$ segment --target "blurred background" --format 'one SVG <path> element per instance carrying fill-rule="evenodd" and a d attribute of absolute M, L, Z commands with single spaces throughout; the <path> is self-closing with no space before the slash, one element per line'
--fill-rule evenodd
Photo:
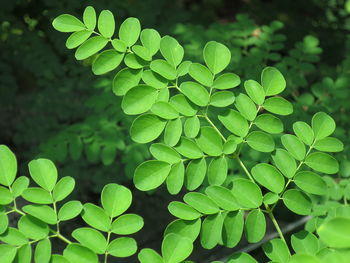
<path fill-rule="evenodd" d="M 61 176 L 73 176 L 78 182 L 74 197 L 86 202 L 98 202 L 99 194 L 105 184 L 111 182 L 120 183 L 132 189 L 134 193 L 133 211 L 142 215 L 146 223 L 144 230 L 137 236 L 141 247 L 152 247 L 158 250 L 164 228 L 173 219 L 167 212 L 168 201 L 175 199 L 161 189 L 153 193 L 141 193 L 133 188 L 132 178 L 135 167 L 150 156 L 147 145 L 138 145 L 130 140 L 128 132 L 132 119 L 121 111 L 119 98 L 112 93 L 111 84 L 114 75 L 93 76 L 90 67 L 91 61 L 77 62 L 71 50 L 65 48 L 66 35 L 55 31 L 50 24 L 58 14 L 66 13 L 81 17 L 85 7 L 92 4 L 98 12 L 104 9 L 112 10 L 119 24 L 126 18 L 131 16 L 139 18 L 143 27 L 155 28 L 163 35 L 169 34 L 176 37 L 185 49 L 185 59 L 203 61 L 201 51 L 207 41 L 214 40 L 224 43 L 232 52 L 232 61 L 228 69 L 241 76 L 242 80 L 251 79 L 259 80 L 262 68 L 268 65 L 278 67 L 287 79 L 287 88 L 283 95 L 294 103 L 293 117 L 285 118 L 288 132 L 292 122 L 302 119 L 308 122 L 316 111 L 324 111 L 331 114 L 337 122 L 336 136 L 345 143 L 345 151 L 336 155 L 341 164 L 341 176 L 350 176 L 349 143 L 350 105 L 350 1 L 340 0 L 160 0 L 14 0 L 1 1 L 0 18 L 0 143 L 8 145 L 17 155 L 22 175 L 28 175 L 27 164 L 30 160 L 39 156 L 52 159 L 58 165 Z M 197 262 L 218 259 L 233 251 L 222 250 L 206 251 L 198 249 L 192 257 Z M 334 184 L 334 201 L 341 190 L 339 184 Z M 283 212 L 277 216 L 287 223 L 296 219 L 284 217 Z M 249 156 L 256 161 L 264 157 L 256 153 Z M 135 258 L 130 260 L 122 262 L 135 262 Z"/>

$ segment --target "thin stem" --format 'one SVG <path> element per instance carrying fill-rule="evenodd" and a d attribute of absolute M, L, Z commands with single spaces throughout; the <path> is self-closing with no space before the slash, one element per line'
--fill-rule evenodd
<path fill-rule="evenodd" d="M 247 168 L 244 164 L 239 157 L 238 155 L 236 158 L 238 162 L 248 177 L 254 184 L 255 182 L 255 181 L 251 175 Z"/>
<path fill-rule="evenodd" d="M 108 231 L 107 234 L 107 245 L 109 244 L 111 235 L 111 231 Z M 104 263 L 107 263 L 108 256 L 108 252 L 106 251 L 105 250 L 104 259 Z M 110 226 L 112 223 L 113 219 L 114 218 L 110 217 Z"/>
<path fill-rule="evenodd" d="M 68 244 L 71 244 L 72 242 L 63 236 L 59 233 L 57 233 L 57 237 Z"/>
<path fill-rule="evenodd" d="M 200 115 L 203 116 L 207 121 L 214 129 L 220 136 L 224 141 L 225 143 L 226 141 L 226 139 L 224 135 L 219 131 L 215 125 L 206 114 L 204 115 Z"/>
<path fill-rule="evenodd" d="M 278 233 L 281 239 L 286 243 L 286 241 L 280 227 L 279 226 L 279 225 L 270 208 L 266 203 L 265 205 L 266 209 L 268 212 L 268 214 Z"/>

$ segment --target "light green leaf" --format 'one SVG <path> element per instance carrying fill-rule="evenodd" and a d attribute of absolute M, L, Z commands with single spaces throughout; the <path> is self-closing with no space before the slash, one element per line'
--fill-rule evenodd
<path fill-rule="evenodd" d="M 139 21 L 137 18 L 129 17 L 121 24 L 119 31 L 119 38 L 124 41 L 127 45 L 129 47 L 130 47 L 136 43 L 139 37 L 141 29 L 141 26 Z"/>
<path fill-rule="evenodd" d="M 324 138 L 332 134 L 334 131 L 336 127 L 335 121 L 327 114 L 323 112 L 318 112 L 313 116 L 312 121 L 312 129 L 314 133 L 315 137 L 315 140 L 319 140 Z"/>
<path fill-rule="evenodd" d="M 15 198 L 16 197 L 20 196 L 23 192 L 29 185 L 29 180 L 28 178 L 24 176 L 20 176 L 13 182 L 12 187 L 12 194 Z M 1 179 L 1 175 L 0 177 Z"/>
<path fill-rule="evenodd" d="M 176 79 L 177 73 L 175 68 L 170 64 L 166 61 L 161 59 L 156 59 L 158 60 L 153 60 L 150 64 L 150 66 L 151 70 L 157 73 L 163 77 L 169 80 L 173 80 Z"/>
<path fill-rule="evenodd" d="M 73 200 L 64 204 L 60 209 L 58 213 L 58 219 L 61 221 L 66 221 L 71 219 L 74 218 L 80 214 L 83 208 L 83 207 L 80 201 L 77 201 Z"/>
<path fill-rule="evenodd" d="M 244 225 L 244 214 L 242 210 L 237 210 L 239 211 L 233 211 L 228 213 L 225 218 L 224 221 L 223 229 L 222 234 L 223 243 L 226 247 L 231 248 L 235 247 L 239 242 L 241 239 L 243 233 Z"/>
<path fill-rule="evenodd" d="M 164 182 L 166 178 L 169 174 L 171 169 L 171 165 L 165 162 L 161 161 L 154 160 L 150 160 L 143 163 L 136 168 L 134 176 L 134 183 L 137 189 L 143 191 L 147 191 L 152 190 L 160 186 Z"/>
<path fill-rule="evenodd" d="M 54 258 L 54 256 L 52 256 L 52 260 L 51 257 L 52 251 L 51 247 L 51 243 L 50 239 L 44 239 L 40 241 L 39 241 L 36 246 L 34 256 L 35 263 L 49 263 L 51 259 L 52 263 L 65 263 L 69 261 L 56 261 Z"/>
<path fill-rule="evenodd" d="M 56 224 L 57 220 L 57 218 L 56 214 L 53 209 L 49 206 L 45 205 L 27 205 L 22 208 L 22 209 L 24 212 L 34 217 L 39 219 L 44 222 L 50 224 Z"/>
<path fill-rule="evenodd" d="M 32 248 L 30 244 L 26 244 L 18 248 L 16 257 L 14 262 L 27 263 L 31 263 L 32 261 Z"/>
<path fill-rule="evenodd" d="M 0 212 L 0 234 L 3 234 L 7 229 L 9 225 L 9 220 L 7 214 L 3 212 Z"/>
<path fill-rule="evenodd" d="M 208 181 L 210 185 L 219 185 L 223 184 L 227 177 L 228 171 L 228 167 L 227 160 L 224 155 L 220 157 L 214 158 L 210 163 L 208 169 Z"/>
<path fill-rule="evenodd" d="M 327 245 L 334 248 L 349 248 L 350 246 L 350 218 L 339 217 L 335 217 L 321 225 L 317 230 L 317 232 L 322 242 L 323 242 Z"/>
<path fill-rule="evenodd" d="M 161 256 L 156 252 L 153 249 L 145 248 L 141 250 L 138 255 L 138 258 L 141 263 L 164 263 L 164 262 Z"/>
<path fill-rule="evenodd" d="M 40 186 L 48 191 L 52 191 L 56 183 L 57 179 L 57 170 L 53 162 L 47 159 L 38 159 L 36 160 L 32 160 L 28 165 L 30 174 L 34 181 Z"/>
<path fill-rule="evenodd" d="M 229 261 L 226 263 L 258 263 L 252 256 L 244 252 L 237 252 L 230 256 Z"/>
<path fill-rule="evenodd" d="M 259 163 L 253 167 L 251 171 L 252 175 L 257 182 L 268 189 L 269 190 L 276 193 L 280 193 L 284 189 L 285 183 L 283 175 L 273 166 L 269 164 L 263 163 Z"/>
<path fill-rule="evenodd" d="M 173 195 L 178 194 L 181 190 L 182 187 L 184 183 L 185 169 L 183 162 L 182 161 L 178 163 L 173 165 L 171 168 L 170 172 L 166 180 L 166 184 L 168 192 Z"/>
<path fill-rule="evenodd" d="M 293 130 L 294 132 L 301 141 L 307 145 L 311 145 L 314 139 L 314 133 L 312 129 L 307 123 L 300 121 L 293 123 Z"/>
<path fill-rule="evenodd" d="M 250 243 L 256 243 L 262 240 L 265 235 L 266 231 L 266 221 L 265 217 L 263 213 L 260 209 L 255 209 L 248 213 L 245 224 L 245 232 L 247 240 Z"/>
<path fill-rule="evenodd" d="M 103 189 L 101 195 L 101 202 L 104 209 L 111 218 L 113 218 L 120 215 L 126 211 L 130 206 L 132 202 L 132 195 L 131 191 L 127 188 L 121 185 L 115 184 L 107 184 Z"/>
<path fill-rule="evenodd" d="M 296 174 L 294 178 L 294 182 L 299 188 L 308 193 L 312 194 L 321 195 L 325 195 L 327 192 L 327 187 L 326 183 L 322 178 L 322 177 L 317 174 L 310 171 L 301 171 Z"/>
<path fill-rule="evenodd" d="M 171 104 L 167 102 L 161 101 L 154 103 L 151 109 L 152 113 L 153 113 L 162 118 L 167 119 L 175 119 L 179 117 L 179 114 Z"/>
<path fill-rule="evenodd" d="M 9 263 L 13 262 L 13 261 L 15 257 L 17 252 L 17 248 L 16 247 L 5 244 L 0 244 L 0 261 L 4 263 Z"/>
<path fill-rule="evenodd" d="M 340 152 L 344 150 L 344 145 L 339 139 L 332 137 L 326 137 L 322 139 L 315 142 L 314 147 L 317 150 L 327 152 Z"/>
<path fill-rule="evenodd" d="M 10 245 L 17 246 L 21 246 L 26 244 L 29 242 L 27 238 L 21 232 L 15 228 L 9 227 L 4 233 L 0 235 L 0 241 L 2 241 L 2 243 L 6 243 Z"/>
<path fill-rule="evenodd" d="M 310 199 L 307 195 L 300 191 L 295 189 L 291 189 L 286 191 L 283 195 L 283 201 L 286 207 L 293 212 L 299 215 L 309 215 L 311 211 L 312 204 Z"/>
<path fill-rule="evenodd" d="M 139 85 L 135 87 L 130 89 L 125 95 L 123 99 L 122 104 L 121 106 L 124 112 L 129 115 L 135 115 L 143 113 L 151 109 L 157 98 L 158 93 L 157 89 L 147 85 Z"/>
<path fill-rule="evenodd" d="M 75 185 L 75 179 L 69 176 L 64 176 L 66 177 L 61 178 L 55 186 L 53 190 L 53 196 L 55 201 L 60 201 L 67 197 L 74 189 Z"/>
<path fill-rule="evenodd" d="M 111 38 L 114 33 L 115 29 L 115 22 L 114 17 L 112 12 L 108 10 L 103 10 L 100 14 L 98 18 L 98 29 L 102 36 L 103 36 L 106 38 Z"/>
<path fill-rule="evenodd" d="M 321 172 L 327 174 L 336 174 L 339 170 L 339 165 L 336 159 L 328 154 L 320 152 L 316 152 L 311 154 L 306 157 L 305 164 L 309 166 L 311 168 L 319 172 Z"/>
<path fill-rule="evenodd" d="M 288 247 L 284 241 L 280 239 L 276 238 L 269 241 L 262 246 L 264 252 L 268 258 L 275 262 L 287 262 L 290 257 L 290 253 Z"/>
<path fill-rule="evenodd" d="M 200 232 L 201 226 L 201 219 L 193 220 L 189 221 L 187 220 L 177 219 L 170 223 L 166 228 L 164 232 L 164 236 L 166 236 L 171 233 L 177 234 L 188 238 L 193 242 L 196 240 Z"/>
<path fill-rule="evenodd" d="M 203 158 L 199 159 L 191 160 L 187 166 L 186 171 L 186 175 L 185 180 L 186 188 L 191 191 L 197 189 L 203 182 L 206 174 L 207 168 L 207 164 L 205 159 Z"/>
<path fill-rule="evenodd" d="M 112 45 L 115 50 L 119 52 L 124 53 L 127 51 L 127 47 L 125 42 L 119 39 L 113 39 L 111 42 Z"/>
<path fill-rule="evenodd" d="M 147 48 L 149 51 L 151 56 L 155 55 L 159 49 L 160 45 L 161 38 L 159 34 L 156 30 L 152 29 L 143 29 L 140 35 L 141 42 L 143 46 Z"/>
<path fill-rule="evenodd" d="M 209 69 L 203 65 L 199 63 L 192 63 L 189 68 L 189 75 L 195 80 L 201 84 L 208 87 L 212 86 L 213 82 L 213 76 Z"/>
<path fill-rule="evenodd" d="M 227 129 L 231 132 L 238 136 L 242 137 L 246 136 L 249 130 L 249 126 L 247 121 L 239 112 L 229 109 L 231 110 L 227 110 L 223 113 L 218 115 L 219 120 L 225 127 Z"/>
<path fill-rule="evenodd" d="M 108 41 L 107 39 L 101 36 L 96 36 L 91 38 L 86 41 L 76 50 L 75 54 L 75 58 L 78 60 L 83 60 L 95 54 L 101 50 L 107 45 Z"/>
<path fill-rule="evenodd" d="M 155 143 L 151 145 L 150 150 L 151 153 L 155 159 L 166 162 L 172 164 L 179 163 L 177 162 L 181 161 L 181 156 L 172 148 L 164 144 L 160 143 Z"/>
<path fill-rule="evenodd" d="M 265 194 L 263 198 L 263 202 L 268 205 L 273 204 L 275 204 L 280 198 L 278 194 L 271 192 L 269 192 Z"/>
<path fill-rule="evenodd" d="M 305 253 L 313 255 L 316 255 L 320 248 L 320 244 L 319 241 L 315 235 L 307 231 L 303 230 L 296 233 L 291 236 L 291 244 L 293 248 L 293 250 L 297 253 Z"/>
<path fill-rule="evenodd" d="M 244 82 L 244 86 L 246 91 L 248 95 L 256 104 L 261 105 L 264 103 L 265 97 L 265 93 L 264 88 L 256 81 L 252 80 L 248 80 Z"/>
<path fill-rule="evenodd" d="M 94 30 L 96 26 L 96 14 L 95 9 L 91 6 L 87 6 L 84 11 L 83 16 L 83 20 L 86 27 L 90 30 Z"/>
<path fill-rule="evenodd" d="M 135 54 L 141 58 L 146 61 L 151 61 L 152 57 L 149 51 L 146 47 L 139 45 L 134 45 L 132 48 L 132 50 Z"/>
<path fill-rule="evenodd" d="M 140 143 L 147 143 L 152 141 L 158 138 L 165 128 L 166 122 L 155 115 L 151 114 L 145 114 L 136 118 L 133 123 L 130 129 L 130 133 L 131 137 L 135 142 Z"/>
<path fill-rule="evenodd" d="M 216 92 L 210 96 L 210 105 L 217 107 L 226 107 L 234 103 L 235 99 L 235 96 L 233 92 L 227 91 L 218 91 L 220 92 Z"/>
<path fill-rule="evenodd" d="M 54 19 L 52 23 L 53 27 L 58 31 L 63 32 L 72 32 L 84 30 L 85 28 L 84 24 L 78 19 L 75 17 L 71 15 L 67 14 L 63 14 Z"/>
<path fill-rule="evenodd" d="M 190 159 L 197 159 L 203 157 L 204 154 L 203 153 L 197 145 L 196 143 L 189 139 L 185 137 L 181 137 L 180 143 L 179 144 L 175 146 L 175 150 L 179 152 L 182 155 Z"/>
<path fill-rule="evenodd" d="M 111 71 L 118 67 L 122 61 L 124 56 L 124 54 L 118 52 L 113 49 L 109 49 L 104 51 L 97 56 L 92 65 L 92 70 L 95 75 L 101 75 Z"/>
<path fill-rule="evenodd" d="M 169 63 L 171 65 L 175 68 L 176 67 L 180 64 L 182 60 L 184 55 L 184 51 L 183 47 L 179 44 L 177 40 L 172 37 L 168 36 L 164 36 L 160 41 L 160 50 L 162 55 Z"/>
<path fill-rule="evenodd" d="M 221 236 L 223 225 L 224 218 L 222 214 L 218 213 L 214 215 L 210 215 L 203 220 L 202 226 L 200 240 L 202 247 L 206 249 L 213 249 L 221 240 Z"/>
<path fill-rule="evenodd" d="M 117 73 L 113 80 L 113 92 L 118 96 L 122 96 L 126 94 L 130 89 L 138 85 L 140 80 L 141 80 L 142 74 L 142 70 L 137 70 L 126 68 L 124 68 Z"/>
<path fill-rule="evenodd" d="M 168 84 L 168 80 L 163 77 L 157 73 L 156 73 L 151 70 L 145 70 L 142 75 L 142 80 L 148 85 L 158 89 L 162 89 L 166 88 Z"/>
<path fill-rule="evenodd" d="M 166 125 L 164 133 L 164 143 L 172 147 L 176 145 L 179 141 L 182 133 L 182 123 L 180 118 L 177 119 L 168 121 L 168 122 Z"/>
<path fill-rule="evenodd" d="M 177 71 L 177 76 L 180 77 L 188 74 L 189 70 L 190 65 L 191 67 L 192 62 L 190 61 L 184 61 L 178 66 Z"/>
<path fill-rule="evenodd" d="M 13 182 L 16 176 L 17 170 L 17 162 L 16 158 L 14 154 L 8 147 L 4 145 L 0 145 L 0 184 L 7 186 L 10 186 Z"/>
<path fill-rule="evenodd" d="M 272 152 L 275 148 L 275 143 L 271 135 L 268 134 L 260 131 L 253 131 L 248 135 L 246 140 L 248 145 L 252 148 L 257 151 L 264 152 Z"/>
<path fill-rule="evenodd" d="M 195 82 L 187 81 L 189 82 L 184 82 L 180 85 L 180 89 L 183 94 L 191 101 L 197 105 L 203 107 L 209 104 L 209 93 L 206 88 Z"/>
<path fill-rule="evenodd" d="M 134 53 L 130 53 L 126 55 L 124 59 L 124 62 L 126 66 L 132 69 L 141 69 L 146 66 L 150 63 L 144 60 L 140 57 L 138 56 Z"/>
<path fill-rule="evenodd" d="M 216 203 L 207 196 L 201 193 L 197 192 L 189 192 L 183 197 L 184 201 L 198 211 L 206 215 L 218 213 L 220 210 Z"/>
<path fill-rule="evenodd" d="M 201 213 L 200 213 L 196 210 L 190 206 L 184 203 L 176 201 L 173 201 L 169 203 L 168 208 L 169 212 L 174 216 L 181 219 L 188 220 L 194 220 L 200 217 L 201 217 Z"/>
<path fill-rule="evenodd" d="M 230 63 L 231 57 L 231 53 L 229 49 L 224 45 L 220 43 L 213 41 L 209 41 L 205 46 L 203 52 L 204 61 L 213 74 L 215 74 L 219 73 L 225 69 L 228 65 Z"/>
<path fill-rule="evenodd" d="M 226 141 L 223 146 L 223 152 L 226 154 L 231 154 L 235 152 L 237 148 L 237 145 L 241 143 L 243 141 L 241 137 L 237 137 L 233 135 L 230 135 Z"/>
<path fill-rule="evenodd" d="M 2 186 L 0 186 L 0 205 L 8 205 L 13 202 L 13 198 L 14 199 L 9 189 Z"/>
<path fill-rule="evenodd" d="M 234 196 L 231 191 L 224 187 L 220 186 L 210 186 L 205 189 L 206 196 L 207 194 L 209 198 L 210 198 L 219 206 L 223 209 L 227 211 L 234 211 L 239 209 L 239 206 Z"/>
<path fill-rule="evenodd" d="M 284 126 L 282 121 L 278 118 L 273 115 L 269 114 L 261 114 L 255 119 L 254 124 L 259 128 L 264 131 L 269 133 L 274 134 L 282 133 L 284 129 Z"/>
<path fill-rule="evenodd" d="M 184 134 L 189 138 L 193 138 L 197 136 L 199 132 L 200 128 L 200 122 L 198 117 L 196 116 L 192 116 L 194 117 L 187 118 L 184 124 Z"/>
<path fill-rule="evenodd" d="M 290 153 L 283 149 L 276 149 L 275 155 L 272 156 L 275 165 L 282 173 L 282 174 L 288 178 L 292 178 L 293 177 L 295 173 L 297 168 L 295 159 L 292 157 Z"/>
<path fill-rule="evenodd" d="M 179 263 L 186 259 L 191 253 L 193 249 L 193 245 L 191 240 L 189 238 L 181 236 L 176 234 L 171 233 L 167 235 L 166 235 L 164 239 L 163 240 L 161 250 L 162 250 L 162 254 L 164 261 L 164 263 Z"/>
<path fill-rule="evenodd" d="M 247 120 L 252 121 L 254 120 L 257 114 L 257 110 L 256 106 L 252 100 L 246 95 L 242 93 L 240 93 L 236 98 L 235 105 L 236 107 L 243 117 L 245 117 Z"/>
<path fill-rule="evenodd" d="M 301 262 L 306 263 L 321 263 L 321 261 L 315 256 L 314 256 L 307 254 L 293 254 L 288 262 L 289 263 L 297 263 Z"/>
<path fill-rule="evenodd" d="M 90 249 L 94 252 L 98 254 L 103 254 L 106 250 L 107 246 L 107 242 L 105 238 L 102 233 L 92 228 L 84 227 L 80 228 L 76 228 L 72 233 L 72 237 L 77 240 L 80 244 Z"/>
<path fill-rule="evenodd" d="M 301 161 L 302 160 L 305 158 L 306 152 L 305 146 L 302 141 L 301 141 L 294 135 L 286 134 L 282 136 L 281 139 L 282 144 L 289 153 L 296 159 Z"/>
<path fill-rule="evenodd" d="M 142 229 L 144 222 L 142 217 L 136 214 L 125 214 L 115 219 L 112 224 L 111 229 L 112 232 L 119 235 L 127 235 L 135 233 Z"/>
<path fill-rule="evenodd" d="M 261 189 L 257 185 L 246 179 L 237 179 L 233 181 L 233 187 L 232 192 L 238 203 L 244 207 L 249 208 L 255 208 L 259 207 L 262 203 L 263 198 L 262 195 Z"/>
<path fill-rule="evenodd" d="M 219 134 L 214 129 L 214 128 L 207 126 L 203 126 L 205 127 L 201 127 L 199 135 L 196 139 L 196 142 L 202 151 L 211 156 L 218 156 L 222 154 L 223 141 L 222 140 Z"/>
<path fill-rule="evenodd" d="M 261 82 L 266 94 L 266 96 L 270 96 L 275 95 L 280 93 L 284 90 L 286 86 L 286 82 L 283 76 L 280 71 L 275 68 L 271 67 L 266 67 L 262 72 L 261 78 Z"/>
<path fill-rule="evenodd" d="M 90 203 L 86 203 L 83 207 L 83 210 L 81 215 L 83 219 L 87 224 L 96 229 L 101 231 L 108 232 L 110 228 L 110 219 L 105 211 L 100 207 Z"/>
<path fill-rule="evenodd" d="M 68 246 L 64 249 L 63 254 L 63 256 L 71 262 L 80 263 L 87 263 L 85 262 L 94 263 L 98 263 L 98 258 L 96 254 L 88 248 L 85 247 L 79 244 L 73 243 L 72 244 L 68 244 Z"/>
<path fill-rule="evenodd" d="M 36 218 L 29 215 L 24 215 L 19 219 L 18 224 L 18 230 L 28 238 L 35 240 L 38 240 L 43 239 L 48 236 L 49 230 L 49 229 L 48 225 L 40 220 L 36 219 Z"/>
<path fill-rule="evenodd" d="M 49 204 L 53 203 L 53 199 L 50 193 L 46 190 L 42 188 L 36 187 L 32 187 L 25 189 L 22 195 L 23 198 L 28 201 L 33 203 L 40 204 Z"/>
<path fill-rule="evenodd" d="M 213 83 L 212 87 L 215 89 L 221 89 L 219 90 L 228 89 L 234 88 L 240 85 L 240 77 L 237 75 L 233 73 L 224 73 L 216 78 Z"/>
<path fill-rule="evenodd" d="M 262 106 L 268 111 L 275 114 L 282 115 L 291 115 L 289 114 L 293 113 L 293 105 L 288 101 L 281 97 L 274 97 L 267 99 Z"/>
<path fill-rule="evenodd" d="M 66 47 L 69 49 L 73 49 L 79 46 L 84 42 L 91 36 L 92 32 L 88 30 L 81 30 L 83 31 L 78 31 L 71 34 L 68 38 L 66 42 Z"/>

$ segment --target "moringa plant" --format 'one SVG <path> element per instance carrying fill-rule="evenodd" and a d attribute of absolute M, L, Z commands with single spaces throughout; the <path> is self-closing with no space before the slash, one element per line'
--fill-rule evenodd
<path fill-rule="evenodd" d="M 295 122 L 292 126 L 294 134 L 284 134 L 284 122 L 278 117 L 293 114 L 293 106 L 289 101 L 278 95 L 286 89 L 286 80 L 275 67 L 265 67 L 261 73 L 261 81 L 247 80 L 243 82 L 244 92 L 233 92 L 242 84 L 239 75 L 225 71 L 231 60 L 231 53 L 226 46 L 215 41 L 208 42 L 203 49 L 204 64 L 184 60 L 184 50 L 177 40 L 169 36 L 162 37 L 155 29 L 141 29 L 139 19 L 129 17 L 121 24 L 116 38 L 114 15 L 105 9 L 97 16 L 93 7 L 86 7 L 82 21 L 68 14 L 61 15 L 52 22 L 57 31 L 72 33 L 65 42 L 68 49 L 75 49 L 75 59 L 91 61 L 93 74 L 100 75 L 113 71 L 123 64 L 113 80 L 113 92 L 122 98 L 121 107 L 124 113 L 135 117 L 130 129 L 130 136 L 135 143 L 150 144 L 149 150 L 154 159 L 139 164 L 132 180 L 139 191 L 155 191 L 164 184 L 170 195 L 184 194 L 181 201 L 171 201 L 167 209 L 176 219 L 165 228 L 160 254 L 151 248 L 143 248 L 137 253 L 140 263 L 174 263 L 187 262 L 194 248 L 193 244 L 198 238 L 202 247 L 209 250 L 219 245 L 234 248 L 244 238 L 250 243 L 259 243 L 265 238 L 268 219 L 272 223 L 279 237 L 263 243 L 262 248 L 270 262 L 346 262 L 350 255 L 350 209 L 347 203 L 350 198 L 350 184 L 348 179 L 335 177 L 339 169 L 338 161 L 328 153 L 343 151 L 343 143 L 332 135 L 336 127 L 334 120 L 324 112 L 315 113 L 310 124 L 302 121 Z M 113 238 L 113 234 L 126 235 L 139 231 L 143 225 L 142 217 L 134 214 L 121 215 L 131 204 L 131 192 L 121 185 L 108 184 L 101 193 L 101 206 L 71 201 L 59 207 L 59 203 L 74 189 L 74 180 L 67 176 L 57 182 L 57 172 L 53 162 L 40 158 L 29 163 L 30 176 L 39 187 L 28 187 L 30 179 L 23 177 L 16 178 L 16 158 L 6 146 L 0 146 L 1 219 L 0 224 L 0 256 L 1 262 L 30 262 L 34 245 L 34 262 L 106 262 L 113 257 L 127 257 L 137 252 L 136 240 L 128 237 Z M 293 214 L 311 217 L 303 231 L 295 233 L 288 240 L 275 216 L 283 205 Z M 80 215 L 89 226 L 74 230 L 71 237 L 62 236 L 60 223 Z M 246 252 L 235 252 L 225 262 L 253 263 L 258 261 Z M 61 255 L 51 255 L 51 238 L 58 238 L 67 243 Z M 9 226 L 7 218 L 9 213 L 17 213 L 21 216 L 16 227 Z M 17 207 L 15 199 L 20 196 L 32 204 Z M 334 194 L 334 183 L 346 190 Z"/>

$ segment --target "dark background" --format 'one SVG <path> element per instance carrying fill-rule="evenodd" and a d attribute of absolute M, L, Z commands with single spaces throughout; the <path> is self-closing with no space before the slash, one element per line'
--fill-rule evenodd
<path fill-rule="evenodd" d="M 174 199 L 163 188 L 153 193 L 141 193 L 135 190 L 131 180 L 135 166 L 150 157 L 147 146 L 134 144 L 129 138 L 128 131 L 132 119 L 121 112 L 120 99 L 112 94 L 110 85 L 113 75 L 93 76 L 90 69 L 90 61 L 76 62 L 72 51 L 65 48 L 66 35 L 55 31 L 50 24 L 58 14 L 67 13 L 81 17 L 85 6 L 92 5 L 98 11 L 109 9 L 114 13 L 118 24 L 130 15 L 139 18 L 143 27 L 156 28 L 162 35 L 169 34 L 175 36 L 184 47 L 188 59 L 201 60 L 201 49 L 207 41 L 214 40 L 225 43 L 231 50 L 233 57 L 230 68 L 244 79 L 251 78 L 258 80 L 261 69 L 268 64 L 279 68 L 287 78 L 288 87 L 284 95 L 293 101 L 295 110 L 294 116 L 286 120 L 290 123 L 298 119 L 309 121 L 314 113 L 321 110 L 330 113 L 337 121 L 336 135 L 345 143 L 345 151 L 337 156 L 341 163 L 341 174 L 350 175 L 349 148 L 347 143 L 349 135 L 350 79 L 349 37 L 350 21 L 350 5 L 342 0 L 187 0 L 106 0 L 92 1 L 70 0 L 18 0 L 6 1 L 2 0 L 0 12 L 0 143 L 8 145 L 16 154 L 20 164 L 20 173 L 27 176 L 27 162 L 39 156 L 50 158 L 58 165 L 61 176 L 72 175 L 78 182 L 74 198 L 87 202 L 98 202 L 99 194 L 103 186 L 108 182 L 122 183 L 134 191 L 134 204 L 131 210 L 140 214 L 145 218 L 146 226 L 137 237 L 141 247 L 153 247 L 158 249 L 164 227 L 173 219 L 167 212 L 168 201 Z M 204 263 L 210 253 L 213 259 L 220 259 L 227 251 L 202 251 L 198 249 L 192 258 Z M 291 222 L 296 218 L 284 218 L 283 211 L 277 216 L 286 223 Z M 112 151 L 104 150 L 111 142 L 114 146 Z M 76 225 L 82 224 L 77 220 Z"/>

